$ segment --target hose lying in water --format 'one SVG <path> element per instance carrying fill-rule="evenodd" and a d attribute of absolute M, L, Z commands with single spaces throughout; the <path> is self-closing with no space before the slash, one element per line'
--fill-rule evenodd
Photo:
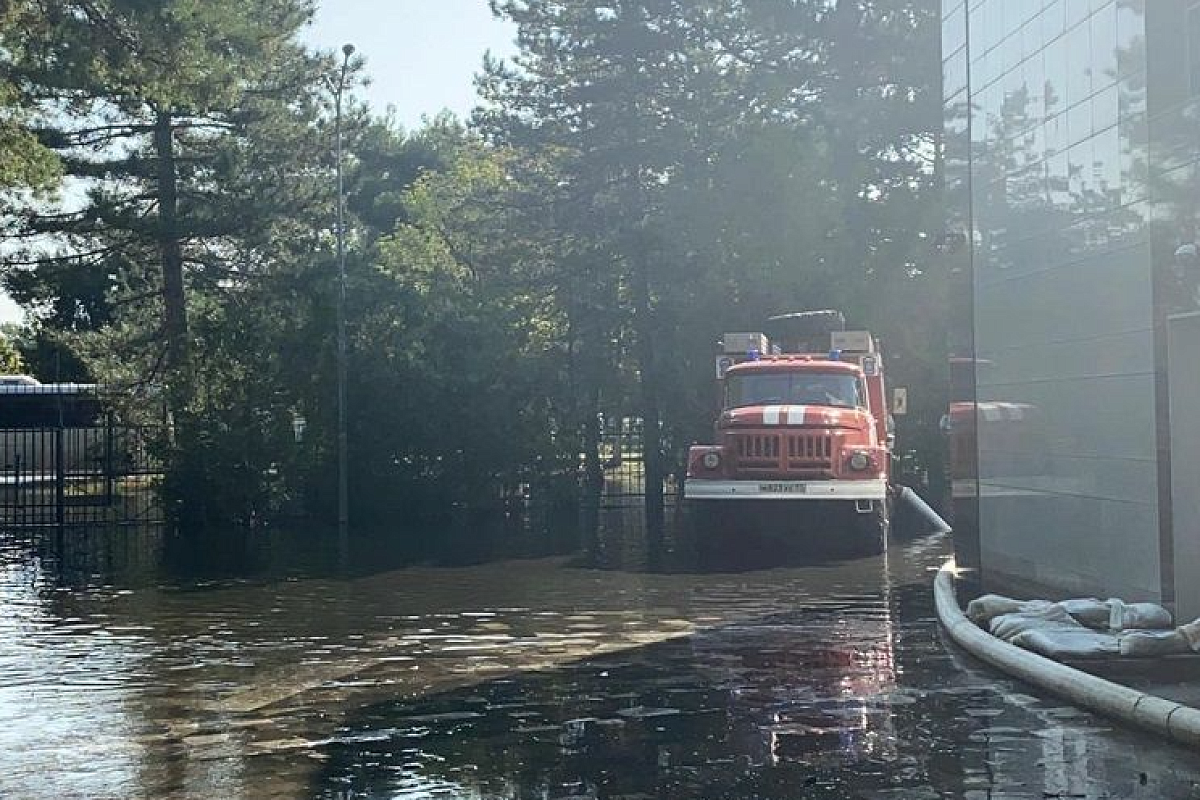
<path fill-rule="evenodd" d="M 916 492 L 907 486 L 899 486 L 895 496 L 892 526 L 895 533 L 904 538 L 913 538 L 938 533 L 948 533 L 952 528 L 937 512 L 924 502 Z"/>

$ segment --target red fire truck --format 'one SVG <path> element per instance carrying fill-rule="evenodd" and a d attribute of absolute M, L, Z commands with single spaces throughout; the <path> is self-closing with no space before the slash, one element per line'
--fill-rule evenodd
<path fill-rule="evenodd" d="M 684 494 L 692 508 L 735 505 L 744 512 L 752 502 L 784 503 L 797 514 L 828 518 L 817 510 L 830 511 L 840 530 L 848 527 L 856 542 L 876 552 L 885 546 L 890 519 L 892 422 L 886 402 L 883 362 L 877 343 L 868 331 L 846 331 L 844 316 L 834 310 L 783 315 L 769 319 L 765 333 L 725 334 L 716 372 L 721 388 L 721 411 L 715 425 L 716 444 L 692 446 L 689 453 Z"/>

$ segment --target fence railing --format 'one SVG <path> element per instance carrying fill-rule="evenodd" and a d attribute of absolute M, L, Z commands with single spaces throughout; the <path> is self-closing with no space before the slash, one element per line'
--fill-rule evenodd
<path fill-rule="evenodd" d="M 128 425 L 117 422 L 111 413 L 97 424 L 58 424 L 0 428 L 0 530 L 57 528 L 140 527 L 162 526 L 166 518 L 161 498 L 162 468 L 152 443 L 161 432 L 157 427 Z"/>

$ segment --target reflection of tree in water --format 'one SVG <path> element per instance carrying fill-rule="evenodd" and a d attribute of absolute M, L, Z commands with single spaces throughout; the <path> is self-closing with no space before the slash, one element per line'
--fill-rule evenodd
<path fill-rule="evenodd" d="M 1105 786 L 1114 796 L 1187 797 L 1189 771 L 1147 768 L 1158 745 L 1113 733 L 1105 723 L 1070 717 L 1072 747 L 1060 745 L 1065 709 L 1029 698 L 1024 706 L 959 664 L 929 629 L 930 598 L 923 584 L 893 590 L 890 602 L 881 597 L 784 615 L 588 661 L 560 671 L 524 674 L 411 702 L 399 701 L 370 708 L 349 722 L 320 752 L 324 767 L 311 794 L 318 797 L 601 798 L 639 797 L 730 798 L 968 797 L 1016 787 L 1039 796 L 1060 796 L 1085 784 L 1061 779 L 1064 768 Z M 1143 764 L 1152 784 L 1140 788 L 1130 762 Z"/>
<path fill-rule="evenodd" d="M 843 796 L 847 786 L 865 789 L 920 781 L 918 770 L 903 778 L 873 769 L 859 777 L 856 765 L 896 763 L 902 738 L 894 728 L 892 699 L 898 692 L 893 615 L 885 598 L 840 609 L 783 615 L 592 660 L 562 671 L 530 674 L 407 704 L 399 703 L 371 709 L 349 730 L 346 747 L 331 746 L 325 781 L 344 783 L 367 796 L 395 796 L 400 771 L 406 768 L 409 789 L 452 784 L 457 797 L 553 797 L 665 796 L 683 798 L 751 796 L 792 797 L 799 787 L 825 787 L 812 796 Z M 363 744 L 368 731 L 390 731 L 385 741 Z M 928 602 L 924 592 L 916 592 L 908 601 Z"/>
<path fill-rule="evenodd" d="M 436 796 L 439 790 L 455 797 L 558 798 L 671 797 L 841 798 L 887 792 L 902 796 L 963 796 L 991 780 L 1036 787 L 1040 776 L 1040 741 L 1033 733 L 997 744 L 979 731 L 996 724 L 1005 703 L 987 688 L 957 685 L 945 675 L 951 659 L 922 626 L 894 621 L 928 617 L 928 593 L 914 585 L 873 600 L 780 616 L 589 661 L 565 670 L 506 679 L 409 703 L 398 702 L 369 710 L 344 730 L 341 744 L 330 745 L 318 789 L 339 797 L 331 787 L 366 797 Z M 988 765 L 996 747 L 1012 756 L 998 775 Z"/>

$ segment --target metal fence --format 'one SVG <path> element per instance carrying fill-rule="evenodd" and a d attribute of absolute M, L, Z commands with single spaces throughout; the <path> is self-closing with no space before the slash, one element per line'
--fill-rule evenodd
<path fill-rule="evenodd" d="M 164 472 L 161 456 L 169 428 L 159 403 L 112 396 L 96 387 L 66 384 L 11 385 L 0 379 L 0 532 L 123 529 L 162 530 L 168 521 L 162 495 Z M 612 415 L 602 425 L 599 443 L 600 468 L 589 480 L 583 460 L 574 468 L 569 464 L 531 480 L 491 508 L 462 511 L 463 526 L 478 533 L 481 519 L 496 519 L 497 539 L 523 538 L 565 546 L 574 541 L 588 547 L 635 547 L 646 539 L 646 470 L 641 419 Z M 664 511 L 670 525 L 680 493 L 678 470 L 669 467 L 664 483 Z"/>
<path fill-rule="evenodd" d="M 646 482 L 643 427 L 641 418 L 628 417 L 606 420 L 599 445 L 604 478 L 603 488 L 600 494 L 600 507 L 610 509 L 632 507 L 641 508 L 646 494 Z M 664 500 L 667 505 L 674 504 L 678 489 L 675 470 L 668 470 L 664 485 Z"/>
<path fill-rule="evenodd" d="M 646 497 L 647 491 L 643 425 L 641 419 L 632 417 L 608 417 L 601 431 L 599 444 L 600 470 L 593 483 L 585 479 L 581 488 L 581 524 L 584 546 L 596 563 L 629 566 L 645 563 L 649 552 L 647 548 L 655 537 L 651 532 L 646 513 Z M 664 523 L 668 531 L 673 527 L 679 492 L 676 471 L 669 469 L 664 481 Z"/>
<path fill-rule="evenodd" d="M 162 469 L 153 444 L 164 429 L 159 425 L 127 423 L 92 387 L 56 385 L 3 386 L 0 392 L 0 531 L 81 528 L 149 528 L 163 525 L 165 517 L 160 495 Z"/>

